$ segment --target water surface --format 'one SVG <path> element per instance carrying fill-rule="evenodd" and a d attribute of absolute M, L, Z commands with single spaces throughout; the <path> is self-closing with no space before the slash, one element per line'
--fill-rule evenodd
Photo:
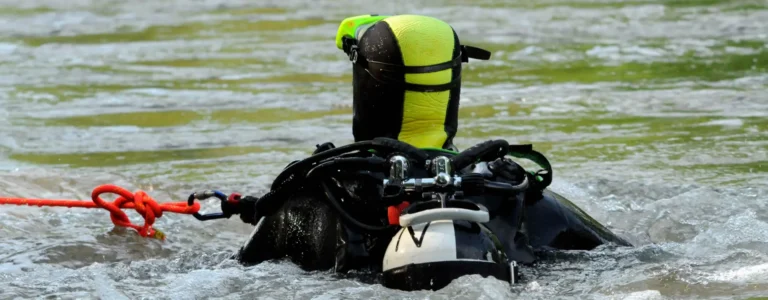
<path fill-rule="evenodd" d="M 316 144 L 328 141 L 340 145 L 351 142 L 351 65 L 332 42 L 339 21 L 348 16 L 367 13 L 431 15 L 450 22 L 464 43 L 492 50 L 493 60 L 466 63 L 457 143 L 462 149 L 487 139 L 504 138 L 513 143 L 532 143 L 555 164 L 554 190 L 573 200 L 587 212 L 637 244 L 631 249 L 602 248 L 589 252 L 547 254 L 537 268 L 524 270 L 526 282 L 511 288 L 498 280 L 467 276 L 438 292 L 402 292 L 323 272 L 305 272 L 290 263 L 267 263 L 247 269 L 227 259 L 245 240 L 251 228 L 235 219 L 202 223 L 189 216 L 166 214 L 155 225 L 169 236 L 166 242 L 138 238 L 132 231 L 114 230 L 105 211 L 55 208 L 0 207 L 0 298 L 222 299 L 511 299 L 662 299 L 743 298 L 768 295 L 768 87 L 768 2 L 703 0 L 503 1 L 359 1 L 348 3 L 333 1 L 96 1 L 0 1 L 0 195 L 21 197 L 89 199 L 92 188 L 107 183 L 148 191 L 157 201 L 180 201 L 195 190 L 207 188 L 260 195 L 285 164 L 310 154 Z"/>

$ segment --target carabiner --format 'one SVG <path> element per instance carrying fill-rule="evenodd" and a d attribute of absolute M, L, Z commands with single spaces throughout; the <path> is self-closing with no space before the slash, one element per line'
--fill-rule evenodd
<path fill-rule="evenodd" d="M 209 198 L 214 197 L 218 198 L 221 202 L 223 212 L 224 206 L 227 201 L 227 196 L 219 191 L 211 190 L 206 190 L 201 192 L 196 192 L 190 195 L 188 199 L 188 205 L 193 205 L 195 199 L 200 200 L 204 200 Z M 197 219 L 201 221 L 216 219 L 230 218 L 233 215 L 222 212 L 220 213 L 213 213 L 202 215 L 198 213 L 194 213 L 193 216 Z"/>

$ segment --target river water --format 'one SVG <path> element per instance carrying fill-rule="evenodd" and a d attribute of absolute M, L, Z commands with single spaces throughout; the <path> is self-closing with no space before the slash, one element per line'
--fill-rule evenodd
<path fill-rule="evenodd" d="M 493 50 L 492 61 L 471 61 L 465 68 L 458 147 L 465 148 L 490 138 L 504 138 L 513 143 L 532 143 L 554 163 L 555 179 L 551 189 L 569 198 L 602 223 L 636 243 L 635 248 L 549 254 L 533 269 L 524 270 L 525 282 L 512 287 L 498 280 L 468 276 L 437 292 L 404 292 L 325 272 L 305 272 L 290 263 L 267 263 L 247 269 L 226 258 L 246 240 L 251 228 L 235 219 L 202 223 L 187 215 L 165 214 L 155 225 L 169 236 L 165 242 L 140 238 L 133 231 L 115 230 L 104 210 L 0 206 L 0 298 L 66 299 L 366 299 L 744 299 L 768 294 L 768 5 L 768 1 L 663 0 L 541 1 L 354 1 L 171 1 L 1 0 L 0 5 L 0 196 L 89 200 L 92 188 L 107 183 L 147 192 L 159 201 L 183 201 L 193 191 L 206 188 L 260 195 L 283 166 L 312 152 L 315 145 L 329 140 L 339 145 L 351 142 L 351 65 L 332 42 L 339 22 L 348 15 L 422 13 L 444 19 L 453 26 L 464 43 Z M 204 209 L 213 211 L 217 205 L 205 202 Z"/>

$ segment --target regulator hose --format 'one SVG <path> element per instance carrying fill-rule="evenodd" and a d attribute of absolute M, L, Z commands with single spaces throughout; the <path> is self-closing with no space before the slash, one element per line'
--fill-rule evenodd
<path fill-rule="evenodd" d="M 324 180 L 320 184 L 327 198 L 332 206 L 338 211 L 340 215 L 343 219 L 356 227 L 365 231 L 374 232 L 379 232 L 391 229 L 391 225 L 379 226 L 375 226 L 366 224 L 358 220 L 349 214 L 341 205 L 333 194 L 328 186 Z"/>

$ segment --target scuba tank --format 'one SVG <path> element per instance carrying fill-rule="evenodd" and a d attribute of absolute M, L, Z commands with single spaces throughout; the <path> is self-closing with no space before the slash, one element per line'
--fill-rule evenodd
<path fill-rule="evenodd" d="M 416 194 L 420 193 L 428 200 L 408 206 L 398 217 L 399 230 L 393 237 L 386 250 L 383 261 L 383 286 L 404 290 L 441 289 L 455 279 L 465 275 L 476 274 L 485 277 L 491 276 L 514 284 L 518 275 L 515 262 L 508 259 L 496 236 L 482 224 L 489 221 L 489 212 L 485 207 L 466 200 L 461 200 L 461 196 L 465 191 L 462 186 L 462 177 L 452 175 L 450 158 L 439 156 L 431 160 L 433 178 L 405 178 L 408 168 L 408 160 L 401 156 L 393 156 L 390 160 L 391 165 L 390 178 L 385 180 L 384 185 L 388 187 L 397 187 L 406 193 Z M 515 193 L 521 189 L 509 185 L 508 190 Z M 482 186 L 482 181 L 470 180 L 469 189 L 478 181 Z"/>

